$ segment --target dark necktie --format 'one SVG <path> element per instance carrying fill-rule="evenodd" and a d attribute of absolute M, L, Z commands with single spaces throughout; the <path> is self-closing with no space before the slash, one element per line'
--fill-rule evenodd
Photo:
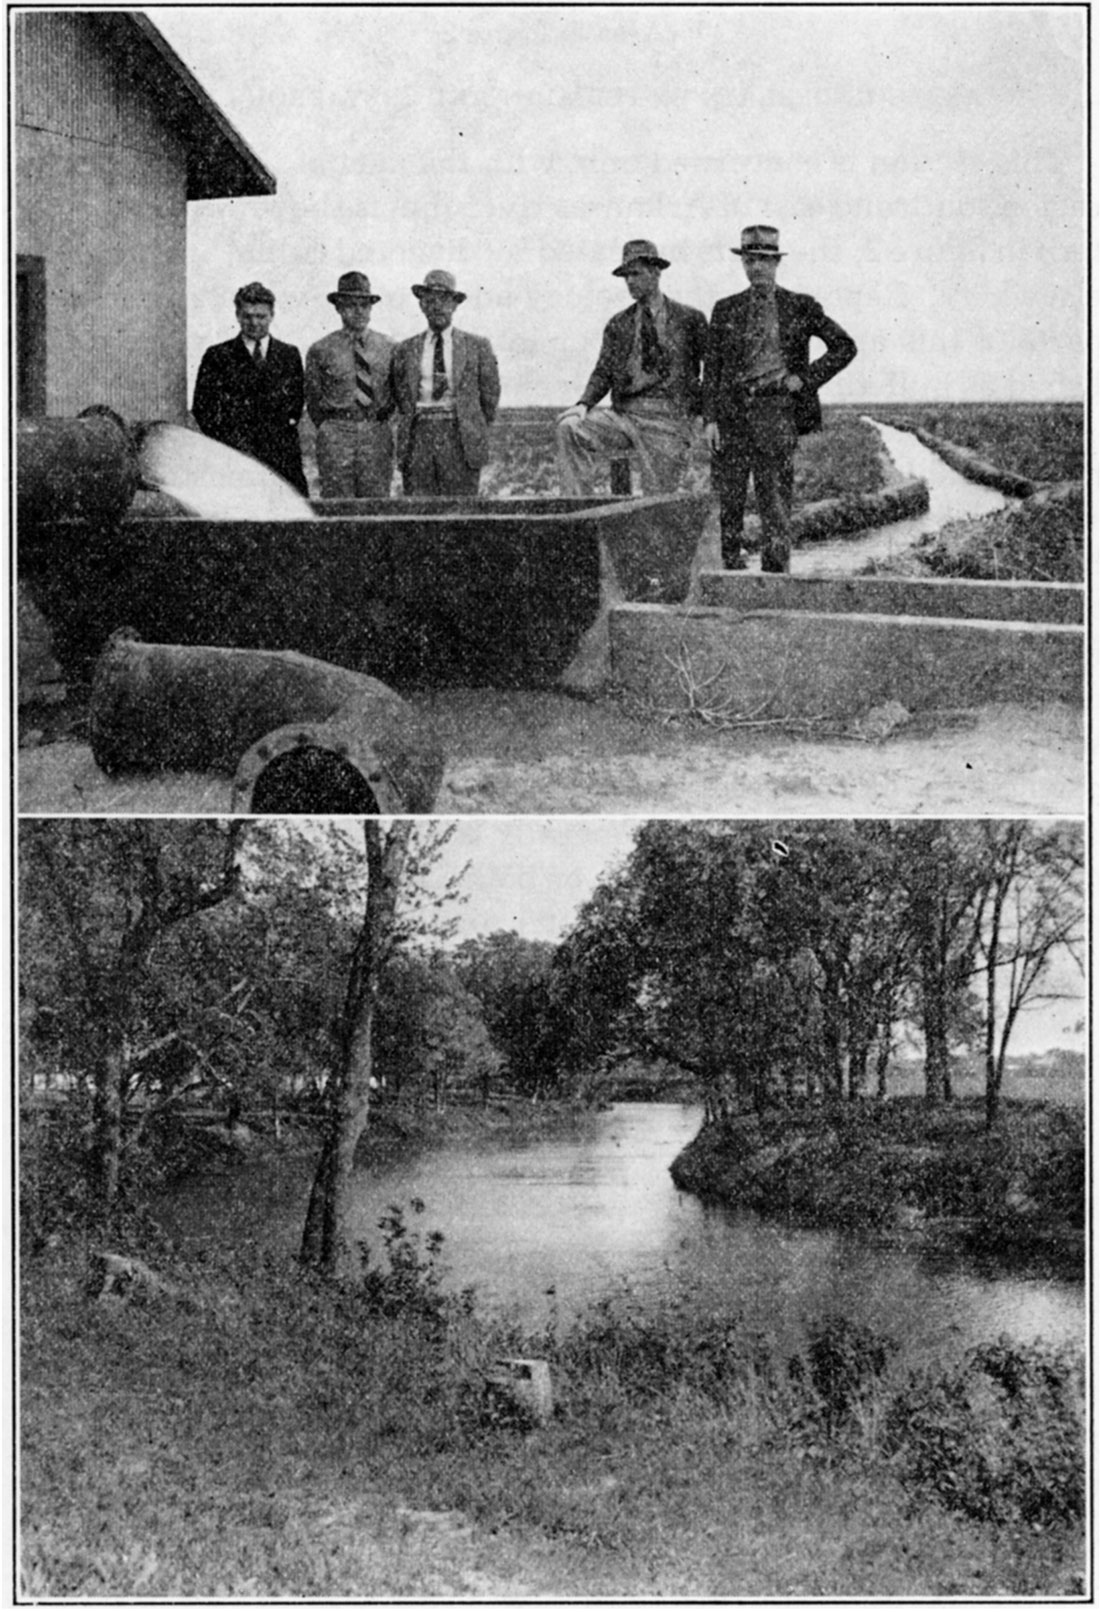
<path fill-rule="evenodd" d="M 665 379 L 669 371 L 669 357 L 661 345 L 654 316 L 650 308 L 643 303 L 641 319 L 641 340 L 640 353 L 642 369 L 647 373 Z"/>
<path fill-rule="evenodd" d="M 372 384 L 370 367 L 364 345 L 356 343 L 354 347 L 355 379 L 355 398 L 357 406 L 364 412 L 373 412 L 375 405 L 375 397 Z"/>
<path fill-rule="evenodd" d="M 261 344 L 258 340 L 254 345 L 253 354 L 253 361 L 254 365 L 257 370 L 262 370 L 265 362 Z"/>
<path fill-rule="evenodd" d="M 447 394 L 447 379 L 444 358 L 443 337 L 441 332 L 436 332 L 434 338 L 434 349 L 432 387 L 432 402 L 438 402 Z"/>

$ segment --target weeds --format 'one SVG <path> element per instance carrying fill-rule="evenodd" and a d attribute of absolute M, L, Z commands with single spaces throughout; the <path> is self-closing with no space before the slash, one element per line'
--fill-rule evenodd
<path fill-rule="evenodd" d="M 1055 1351 L 1042 1344 L 1024 1346 L 1005 1338 L 973 1349 L 955 1369 L 913 1378 L 891 1403 L 886 1424 L 886 1448 L 897 1457 L 907 1485 L 931 1494 L 952 1510 L 982 1521 L 1031 1524 L 1041 1527 L 1078 1520 L 1084 1512 L 1083 1371 L 1081 1360 L 1066 1350 Z"/>
<path fill-rule="evenodd" d="M 964 1589 L 1058 1591 L 1079 1567 L 1075 1529 L 1083 1500 L 1072 1426 L 1080 1368 L 1031 1349 L 990 1345 L 977 1362 L 899 1381 L 893 1343 L 841 1317 L 809 1318 L 804 1346 L 793 1358 L 730 1311 L 692 1318 L 676 1303 L 646 1315 L 624 1297 L 597 1307 L 567 1331 L 530 1336 L 439 1293 L 439 1239 L 409 1231 L 409 1205 L 383 1217 L 386 1270 L 368 1260 L 363 1280 L 329 1285 L 278 1260 L 210 1259 L 203 1269 L 234 1280 L 238 1303 L 181 1321 L 173 1306 L 88 1305 L 58 1250 L 30 1262 L 23 1302 L 23 1561 L 26 1594 L 222 1598 L 502 1598 L 842 1594 L 947 1595 Z M 548 1358 L 561 1411 L 541 1427 L 515 1426 L 485 1414 L 484 1371 L 498 1355 Z M 977 1464 L 974 1431 L 986 1400 L 997 1408 L 1000 1454 L 987 1439 Z M 1001 1518 L 1052 1519 L 1019 1540 Z M 983 1381 L 985 1399 L 958 1399 L 958 1377 Z"/>

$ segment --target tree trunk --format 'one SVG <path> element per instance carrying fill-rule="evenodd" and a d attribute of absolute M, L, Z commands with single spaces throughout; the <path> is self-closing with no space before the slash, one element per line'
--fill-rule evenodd
<path fill-rule="evenodd" d="M 928 949 L 923 959 L 922 976 L 922 1022 L 925 1044 L 925 1100 L 931 1104 L 948 1100 L 951 1095 L 949 1067 L 948 1016 L 946 985 L 938 957 L 933 949 Z"/>
<path fill-rule="evenodd" d="M 121 1041 L 113 1041 L 103 1049 L 96 1074 L 94 1101 L 94 1154 L 96 1193 L 102 1211 L 108 1216 L 115 1205 L 118 1194 L 122 1158 L 125 1054 Z"/>
<path fill-rule="evenodd" d="M 336 1276 L 348 1260 L 346 1227 L 355 1150 L 367 1123 L 369 1108 L 373 1027 L 382 967 L 392 940 L 396 907 L 412 826 L 407 819 L 393 824 L 384 838 L 377 820 L 367 819 L 363 824 L 368 872 L 368 885 L 364 918 L 350 968 L 337 1052 L 337 1064 L 328 1088 L 329 1100 L 322 1149 L 311 1193 L 300 1251 L 300 1260 L 327 1276 Z"/>

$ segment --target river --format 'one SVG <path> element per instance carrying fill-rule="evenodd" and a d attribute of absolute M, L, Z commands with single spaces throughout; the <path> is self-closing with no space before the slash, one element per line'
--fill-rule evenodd
<path fill-rule="evenodd" d="M 998 510 L 1015 507 L 1019 503 L 993 488 L 965 479 L 911 433 L 870 419 L 898 471 L 907 478 L 921 477 L 929 488 L 929 508 L 920 515 L 869 530 L 865 533 L 808 545 L 793 551 L 791 564 L 792 574 L 806 576 L 848 574 L 859 569 L 869 560 L 883 561 L 896 558 L 925 534 L 936 531 L 951 521 L 979 517 Z"/>
<path fill-rule="evenodd" d="M 449 1288 L 475 1285 L 483 1305 L 513 1312 L 534 1327 L 553 1317 L 565 1322 L 595 1300 L 617 1296 L 646 1311 L 674 1301 L 688 1307 L 735 1312 L 785 1346 L 797 1347 L 806 1319 L 841 1311 L 903 1341 L 907 1358 L 935 1358 L 1004 1332 L 1019 1340 L 1084 1341 L 1084 1286 L 1048 1270 L 1007 1271 L 974 1258 L 891 1244 L 864 1235 L 797 1228 L 744 1211 L 708 1206 L 674 1188 L 667 1167 L 701 1125 L 701 1110 L 693 1105 L 627 1102 L 582 1118 L 570 1134 L 519 1145 L 494 1140 L 433 1150 L 357 1173 L 352 1233 L 380 1254 L 379 1218 L 389 1204 L 400 1204 L 413 1231 L 442 1230 Z M 219 1241 L 253 1241 L 291 1253 L 298 1243 L 310 1181 L 309 1168 L 299 1161 L 277 1167 L 244 1165 L 229 1173 L 191 1178 L 155 1207 L 157 1218 L 184 1245 L 207 1242 L 216 1226 Z M 414 1197 L 427 1204 L 422 1216 L 407 1209 Z"/>

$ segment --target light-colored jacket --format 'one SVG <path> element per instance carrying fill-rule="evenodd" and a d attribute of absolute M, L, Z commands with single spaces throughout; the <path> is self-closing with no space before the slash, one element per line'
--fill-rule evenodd
<path fill-rule="evenodd" d="M 489 459 L 489 429 L 495 417 L 500 398 L 500 383 L 497 361 L 489 339 L 452 327 L 452 388 L 457 422 L 464 455 L 470 469 L 483 467 Z M 393 354 L 391 372 L 393 394 L 399 413 L 397 451 L 398 464 L 403 467 L 408 459 L 411 447 L 412 429 L 420 387 L 421 361 L 424 343 L 430 333 L 426 330 L 397 344 Z"/>

